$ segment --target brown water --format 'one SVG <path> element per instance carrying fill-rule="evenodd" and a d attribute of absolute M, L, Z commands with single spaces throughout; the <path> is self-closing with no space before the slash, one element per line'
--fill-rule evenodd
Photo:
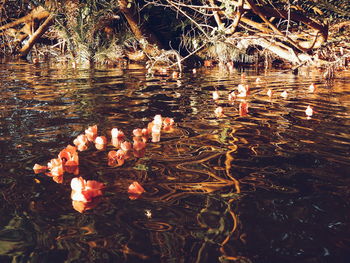
<path fill-rule="evenodd" d="M 47 64 L 32 65 L 22 62 L 0 63 L 0 144 L 1 148 L 0 173 L 0 262 L 226 262 L 230 260 L 240 262 L 349 262 L 350 256 L 350 164 L 350 74 L 346 73 L 331 82 L 324 82 L 317 71 L 309 70 L 297 76 L 284 72 L 245 70 L 246 78 L 242 80 L 240 71 L 230 73 L 222 69 L 202 69 L 195 74 L 188 72 L 176 79 L 158 76 L 146 76 L 146 70 L 137 66 L 130 66 L 124 69 L 74 69 L 61 65 L 51 66 Z M 80 176 L 105 183 L 106 189 L 93 208 L 82 214 L 72 208 L 70 182 L 72 175 L 65 175 L 63 184 L 57 184 L 45 174 L 34 174 L 32 168 L 35 163 L 45 164 L 69 144 L 90 125 L 97 124 L 101 135 L 109 136 L 110 128 L 119 127 L 131 138 L 132 129 L 145 127 L 156 114 L 175 118 L 176 124 L 172 132 L 162 133 L 160 143 L 148 143 L 145 157 L 128 159 L 122 167 L 108 167 L 106 152 L 114 147 L 108 146 L 106 151 L 89 150 L 80 154 Z M 241 82 L 250 84 L 251 90 L 246 100 L 238 99 L 232 105 L 226 98 Z M 134 181 L 140 182 L 147 191 L 139 199 L 130 200 L 127 193 L 128 185 Z M 314 114 L 309 120 L 305 114 L 307 105 L 313 106 Z M 225 116 L 216 117 L 214 111 L 218 106 L 223 107 Z M 246 115 L 239 110 L 241 103 L 248 103 L 249 110 Z M 220 99 L 216 102 L 211 98 L 214 90 L 220 91 Z M 313 82 L 318 86 L 313 94 L 307 89 Z M 272 99 L 265 95 L 268 87 L 274 92 Z M 289 93 L 285 99 L 279 95 L 284 89 Z M 261 84 L 254 83 L 257 76 L 263 80 Z"/>

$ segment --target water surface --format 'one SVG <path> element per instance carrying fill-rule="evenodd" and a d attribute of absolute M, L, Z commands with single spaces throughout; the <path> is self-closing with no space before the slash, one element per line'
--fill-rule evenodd
<path fill-rule="evenodd" d="M 276 71 L 243 70 L 229 72 L 223 69 L 201 69 L 195 74 L 188 72 L 175 79 L 167 76 L 149 76 L 143 67 L 132 65 L 122 69 L 75 69 L 66 65 L 30 64 L 23 62 L 0 63 L 0 87 L 1 91 L 0 112 L 0 262 L 7 262 L 277 262 L 348 262 L 350 256 L 349 185 L 350 117 L 350 73 L 345 73 L 329 82 L 322 79 L 320 71 L 306 70 L 297 75 Z M 159 143 L 148 142 L 145 157 L 128 159 L 122 167 L 108 167 L 106 151 L 114 149 L 110 144 L 104 152 L 92 148 L 80 154 L 80 175 L 87 179 L 97 180 L 106 184 L 106 191 L 93 208 L 81 214 L 72 208 L 70 182 L 72 175 L 65 175 L 63 184 L 57 184 L 49 177 L 43 174 L 35 175 L 32 168 L 35 163 L 46 164 L 89 126 L 97 124 L 101 135 L 110 136 L 109 131 L 115 127 L 122 129 L 131 141 L 132 129 L 146 127 L 156 114 L 174 118 L 176 124 L 172 132 L 163 132 Z M 250 96 L 229 103 L 227 96 L 241 83 L 250 85 Z M 128 185 L 134 181 L 139 181 L 147 191 L 137 200 L 130 200 L 127 193 Z M 309 104 L 314 110 L 314 116 L 306 118 L 305 109 Z M 218 118 L 213 111 L 220 106 L 224 108 L 224 116 Z M 212 94 L 216 90 L 221 95 L 218 101 L 213 101 Z M 248 113 L 240 111 L 240 104 L 248 104 Z M 265 94 L 269 87 L 274 92 L 271 99 Z M 311 93 L 308 88 L 312 82 L 318 87 Z M 289 95 L 285 98 L 279 96 L 285 89 Z M 261 83 L 256 83 L 256 77 L 261 77 Z"/>

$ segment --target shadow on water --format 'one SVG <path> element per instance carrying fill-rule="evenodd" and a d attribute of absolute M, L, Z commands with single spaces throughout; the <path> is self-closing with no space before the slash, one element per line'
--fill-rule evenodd
<path fill-rule="evenodd" d="M 51 66 L 47 64 L 32 65 L 25 63 L 12 62 L 0 65 L 0 145 L 1 149 L 0 176 L 0 262 L 282 262 L 346 262 L 350 258 L 349 219 L 349 163 L 350 137 L 349 133 L 350 81 L 346 74 L 329 83 L 322 80 L 316 71 L 301 72 L 299 76 L 273 71 L 269 72 L 245 71 L 246 77 L 242 78 L 241 72 L 228 72 L 223 69 L 200 69 L 197 74 L 187 73 L 175 79 L 164 76 L 147 76 L 143 67 L 132 65 L 124 69 L 98 69 L 78 70 L 61 65 Z M 108 167 L 107 162 L 107 151 L 114 148 L 109 145 L 105 151 L 89 150 L 79 153 L 81 177 L 101 181 L 107 186 L 103 196 L 95 199 L 84 213 L 77 212 L 72 205 L 70 183 L 73 175 L 65 175 L 63 184 L 57 184 L 44 174 L 35 175 L 32 168 L 35 163 L 45 164 L 69 144 L 90 125 L 97 124 L 101 135 L 110 136 L 110 130 L 115 127 L 121 128 L 130 139 L 133 129 L 146 127 L 156 114 L 174 118 L 176 124 L 172 131 L 162 133 L 160 143 L 148 143 L 145 155 L 140 158 L 131 157 L 122 167 Z M 241 83 L 250 85 L 250 95 L 228 102 L 228 94 Z M 147 191 L 138 199 L 130 200 L 127 193 L 128 185 L 138 180 Z M 307 118 L 304 111 L 309 104 L 314 110 L 313 117 Z M 214 111 L 221 105 L 224 114 L 218 117 Z M 214 102 L 212 94 L 215 90 L 219 92 L 219 99 Z M 308 88 L 311 83 L 317 84 L 313 93 Z M 268 88 L 273 92 L 272 98 L 266 95 Z M 285 98 L 280 95 L 285 90 L 289 93 Z"/>

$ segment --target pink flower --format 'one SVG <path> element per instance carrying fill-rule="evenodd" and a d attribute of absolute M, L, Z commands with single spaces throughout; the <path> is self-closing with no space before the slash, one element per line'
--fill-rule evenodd
<path fill-rule="evenodd" d="M 308 90 L 309 88 L 309 92 L 313 93 L 315 91 L 316 87 L 317 86 L 312 83 L 309 87 Z"/>
<path fill-rule="evenodd" d="M 92 126 L 88 127 L 89 128 L 85 130 L 85 134 L 87 138 L 90 142 L 93 142 L 97 136 L 97 125 Z"/>
<path fill-rule="evenodd" d="M 133 130 L 133 135 L 137 137 L 141 137 L 143 134 L 142 133 L 142 129 L 138 128 Z"/>
<path fill-rule="evenodd" d="M 215 112 L 216 117 L 219 118 L 224 116 L 224 112 L 222 107 L 220 106 L 216 108 L 214 112 Z"/>
<path fill-rule="evenodd" d="M 236 95 L 234 91 L 232 92 L 228 95 L 228 100 L 231 102 L 235 100 L 236 99 Z"/>
<path fill-rule="evenodd" d="M 41 173 L 45 172 L 48 168 L 47 166 L 43 166 L 38 164 L 35 164 L 33 168 L 35 174 Z"/>
<path fill-rule="evenodd" d="M 126 152 L 131 150 L 132 146 L 130 142 L 126 141 L 125 141 L 121 143 L 120 146 L 121 150 L 125 151 Z"/>
<path fill-rule="evenodd" d="M 64 170 L 62 162 L 63 161 L 59 158 L 55 158 L 57 159 L 51 159 L 47 166 L 49 167 L 50 173 L 46 174 L 52 177 L 58 177 L 63 175 L 64 174 Z"/>
<path fill-rule="evenodd" d="M 162 117 L 159 113 L 158 115 L 155 115 L 153 122 L 154 125 L 158 125 L 161 126 L 163 121 L 162 122 Z"/>
<path fill-rule="evenodd" d="M 164 117 L 163 124 L 165 126 L 169 126 L 174 125 L 174 119 L 172 118 L 166 117 L 165 119 Z"/>
<path fill-rule="evenodd" d="M 130 196 L 128 197 L 131 199 L 137 199 L 141 194 L 145 192 L 144 188 L 136 181 L 134 181 L 128 188 L 128 192 Z"/>
<path fill-rule="evenodd" d="M 146 143 L 144 141 L 136 139 L 138 140 L 135 140 L 135 138 L 133 144 L 133 148 L 136 152 L 137 151 L 144 149 L 146 147 Z"/>
<path fill-rule="evenodd" d="M 76 146 L 78 151 L 83 151 L 87 149 L 87 145 L 89 141 L 87 136 L 84 134 L 80 134 L 75 140 L 74 138 L 73 144 Z"/>
<path fill-rule="evenodd" d="M 111 130 L 111 134 L 112 138 L 115 138 L 124 139 L 125 135 L 123 131 L 119 130 L 117 129 L 119 128 L 114 128 Z"/>
<path fill-rule="evenodd" d="M 118 166 L 122 166 L 124 163 L 126 158 L 126 154 L 123 150 L 119 150 L 117 151 L 110 151 L 108 154 L 108 164 L 109 166 L 113 166 L 117 167 Z"/>
<path fill-rule="evenodd" d="M 95 146 L 97 150 L 101 150 L 105 149 L 107 142 L 107 138 L 104 136 L 99 136 L 95 138 Z"/>
<path fill-rule="evenodd" d="M 65 148 L 66 149 L 61 150 L 58 156 L 60 158 L 63 165 L 72 166 L 78 166 L 79 164 L 79 159 L 77 149 L 76 147 L 69 145 Z"/>
<path fill-rule="evenodd" d="M 102 194 L 101 188 L 102 190 L 104 188 L 104 184 L 97 181 L 91 180 L 86 181 L 81 177 L 72 178 L 71 185 L 72 190 L 71 197 L 73 201 L 87 202 L 91 202 L 93 198 L 103 195 Z"/>
<path fill-rule="evenodd" d="M 249 107 L 247 102 L 241 102 L 239 105 L 239 110 L 240 116 L 245 116 L 247 115 L 249 111 L 248 109 Z"/>
<path fill-rule="evenodd" d="M 269 96 L 271 98 L 273 94 L 272 90 L 270 89 L 268 89 L 267 92 L 267 96 Z"/>
<path fill-rule="evenodd" d="M 308 105 L 305 111 L 305 114 L 309 117 L 311 117 L 313 114 L 313 109 L 309 106 L 311 105 Z"/>
<path fill-rule="evenodd" d="M 152 140 L 150 141 L 155 142 L 159 142 L 160 140 L 160 132 L 152 132 Z"/>
<path fill-rule="evenodd" d="M 219 95 L 218 91 L 214 91 L 212 95 L 213 96 L 213 100 L 218 100 L 219 99 Z"/>

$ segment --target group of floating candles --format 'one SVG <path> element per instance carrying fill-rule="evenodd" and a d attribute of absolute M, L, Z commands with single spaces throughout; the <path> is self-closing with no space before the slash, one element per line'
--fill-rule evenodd
<path fill-rule="evenodd" d="M 146 145 L 150 134 L 152 142 L 159 142 L 162 129 L 168 131 L 173 127 L 175 121 L 171 118 L 164 118 L 160 115 L 156 115 L 153 121 L 148 124 L 147 128 L 142 129 L 138 128 L 133 130 L 133 143 L 127 141 L 124 132 L 116 127 L 111 130 L 111 143 L 118 151 L 112 150 L 107 153 L 108 165 L 115 167 L 123 165 L 125 161 L 131 156 L 131 152 L 138 158 L 144 156 Z M 84 133 L 77 136 L 72 143 L 76 146 L 69 145 L 59 153 L 57 158 L 51 159 L 46 166 L 35 164 L 33 168 L 35 174 L 44 173 L 52 178 L 56 183 L 62 183 L 64 172 L 69 173 L 75 176 L 79 176 L 79 157 L 78 152 L 84 151 L 88 149 L 90 144 L 94 144 L 95 148 L 101 151 L 106 149 L 107 143 L 107 136 L 98 136 L 98 129 L 96 124 L 87 128 Z M 91 202 L 97 197 L 102 195 L 102 189 L 106 186 L 102 183 L 94 180 L 86 180 L 81 177 L 73 177 L 70 184 L 72 189 L 71 198 L 73 202 L 73 206 L 77 211 L 82 212 L 91 208 Z M 145 191 L 141 184 L 135 181 L 128 188 L 129 198 L 134 199 L 138 198 Z"/>
<path fill-rule="evenodd" d="M 234 90 L 228 94 L 228 100 L 232 103 L 238 98 L 245 98 L 249 95 L 250 91 L 249 85 L 238 84 L 237 89 L 237 95 Z M 240 102 L 239 108 L 240 116 L 245 116 L 248 112 L 248 104 L 245 100 Z M 220 106 L 216 108 L 214 112 L 217 117 L 221 117 L 225 116 L 223 108 Z M 305 111 L 306 116 L 309 118 L 313 115 L 313 110 L 310 105 L 308 105 Z M 215 101 L 219 100 L 220 96 L 218 91 L 216 90 L 212 92 L 212 97 L 214 101 Z M 317 87 L 313 84 L 312 84 L 308 87 L 309 92 L 313 93 Z M 286 90 L 282 92 L 281 92 L 280 96 L 284 98 L 288 98 L 288 94 Z M 268 89 L 266 93 L 267 96 L 271 98 L 273 95 L 272 89 Z M 259 84 L 262 80 L 259 78 L 257 78 L 255 83 Z"/>

